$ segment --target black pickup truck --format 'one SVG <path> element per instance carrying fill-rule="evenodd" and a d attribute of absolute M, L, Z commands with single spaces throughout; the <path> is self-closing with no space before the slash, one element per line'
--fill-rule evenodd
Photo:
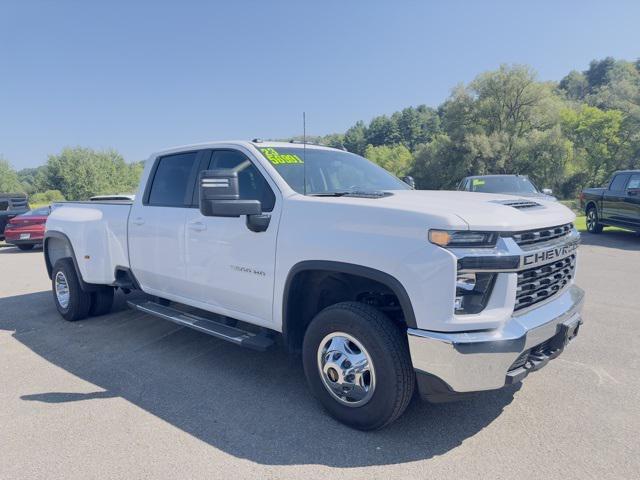
<path fill-rule="evenodd" d="M 580 196 L 581 207 L 585 210 L 587 228 L 590 233 L 600 233 L 604 226 L 616 226 L 640 232 L 640 170 L 616 171 L 605 188 L 592 188 L 584 189 Z"/>
<path fill-rule="evenodd" d="M 0 193 L 0 240 L 4 239 L 4 232 L 6 225 L 10 219 L 16 216 L 27 212 L 30 208 L 28 202 L 27 196 L 23 194 L 6 194 Z"/>

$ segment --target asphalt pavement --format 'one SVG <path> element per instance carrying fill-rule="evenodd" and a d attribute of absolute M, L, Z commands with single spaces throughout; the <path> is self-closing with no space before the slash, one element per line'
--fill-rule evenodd
<path fill-rule="evenodd" d="M 402 418 L 382 431 L 367 433 L 351 430 L 328 417 L 308 393 L 299 360 L 277 349 L 264 353 L 249 351 L 174 324 L 125 309 L 123 298 L 118 297 L 116 312 L 72 324 L 61 319 L 54 306 L 41 251 L 21 252 L 14 248 L 0 248 L 0 480 L 21 479 L 174 478 L 178 479 L 285 478 L 403 478 L 457 479 L 476 478 L 636 479 L 640 472 L 640 238 L 620 231 L 585 236 L 579 254 L 578 283 L 588 292 L 580 335 L 556 360 L 518 385 L 455 403 L 435 405 L 414 401 Z"/>

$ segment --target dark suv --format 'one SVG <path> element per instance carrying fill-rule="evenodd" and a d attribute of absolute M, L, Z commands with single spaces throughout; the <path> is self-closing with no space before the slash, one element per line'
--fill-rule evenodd
<path fill-rule="evenodd" d="M 30 210 L 27 197 L 25 194 L 4 194 L 0 193 L 0 240 L 4 240 L 4 233 L 5 227 L 9 220 L 18 215 L 25 213 Z"/>

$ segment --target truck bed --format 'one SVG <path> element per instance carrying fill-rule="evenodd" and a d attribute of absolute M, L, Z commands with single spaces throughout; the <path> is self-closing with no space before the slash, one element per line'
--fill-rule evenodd
<path fill-rule="evenodd" d="M 129 257 L 127 237 L 128 220 L 132 202 L 125 200 L 102 201 L 55 202 L 46 224 L 46 232 L 66 236 L 71 243 L 76 260 L 83 279 L 86 283 L 110 284 L 115 281 L 115 266 L 129 267 Z"/>

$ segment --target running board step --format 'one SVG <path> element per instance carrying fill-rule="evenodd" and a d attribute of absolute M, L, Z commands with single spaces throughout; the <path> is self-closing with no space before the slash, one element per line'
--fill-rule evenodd
<path fill-rule="evenodd" d="M 251 332 L 227 325 L 170 307 L 146 300 L 139 301 L 129 301 L 127 302 L 130 307 L 137 310 L 199 331 L 240 346 L 260 351 L 264 351 L 274 343 L 274 340 L 264 335 Z"/>

